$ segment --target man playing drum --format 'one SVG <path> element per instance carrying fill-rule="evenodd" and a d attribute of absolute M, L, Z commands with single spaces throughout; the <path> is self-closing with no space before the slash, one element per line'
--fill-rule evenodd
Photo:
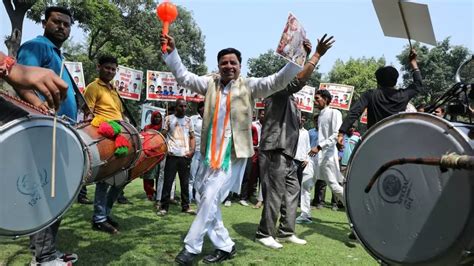
<path fill-rule="evenodd" d="M 45 12 L 45 18 L 42 22 L 44 30 L 44 34 L 24 43 L 20 48 L 18 52 L 18 63 L 31 66 L 37 66 L 52 69 L 58 76 L 61 72 L 63 58 L 60 51 L 61 46 L 69 37 L 73 20 L 70 11 L 62 7 L 48 7 Z M 30 248 L 35 251 L 34 263 L 46 264 L 47 263 L 66 264 L 77 261 L 77 254 L 64 254 L 57 251 L 55 246 L 56 238 L 60 223 L 60 219 L 50 226 L 37 233 L 30 236 Z M 66 82 L 68 86 L 67 94 L 56 115 L 64 115 L 75 121 L 77 120 L 78 107 L 73 86 L 74 82 L 68 72 L 64 71 L 61 78 Z M 47 108 L 46 102 L 43 102 L 31 92 L 26 100 L 27 100 L 43 110 Z"/>
<path fill-rule="evenodd" d="M 87 86 L 84 94 L 87 104 L 92 111 L 95 117 L 101 118 L 105 120 L 123 120 L 123 107 L 120 98 L 116 89 L 111 82 L 115 75 L 118 66 L 117 59 L 111 56 L 101 56 L 98 61 L 99 78 L 97 78 Z M 117 199 L 123 189 L 124 185 L 110 185 L 103 181 L 96 183 L 94 203 L 94 212 L 92 220 L 92 229 L 102 231 L 112 234 L 118 233 L 118 224 L 110 218 L 110 213 L 114 203 Z M 116 175 L 127 175 L 127 171 L 121 171 Z"/>

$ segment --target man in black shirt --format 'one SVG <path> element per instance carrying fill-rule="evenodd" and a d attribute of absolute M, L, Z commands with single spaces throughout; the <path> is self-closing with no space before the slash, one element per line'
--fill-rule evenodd
<path fill-rule="evenodd" d="M 370 90 L 364 93 L 360 98 L 350 109 L 340 128 L 338 138 L 338 143 L 342 146 L 344 133 L 347 133 L 350 128 L 353 124 L 362 114 L 367 107 L 368 120 L 367 127 L 369 128 L 379 121 L 394 114 L 396 114 L 405 110 L 409 101 L 415 96 L 423 90 L 421 73 L 418 67 L 416 59 L 417 55 L 414 49 L 412 49 L 409 56 L 410 64 L 413 74 L 413 83 L 405 89 L 394 89 L 399 75 L 397 70 L 390 66 L 381 67 L 375 72 L 378 88 Z"/>

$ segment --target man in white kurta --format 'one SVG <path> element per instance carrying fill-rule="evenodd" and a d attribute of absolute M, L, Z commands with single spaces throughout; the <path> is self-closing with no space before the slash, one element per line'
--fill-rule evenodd
<path fill-rule="evenodd" d="M 318 145 L 310 150 L 310 156 L 314 156 L 318 155 L 317 162 L 319 167 L 315 168 L 317 176 L 326 181 L 332 192 L 339 200 L 343 201 L 343 188 L 339 183 L 343 181 L 343 177 L 340 171 L 338 157 L 338 150 L 336 146 L 338 133 L 340 127 L 342 123 L 342 115 L 340 111 L 329 107 L 332 97 L 330 93 L 326 90 L 318 90 L 315 94 L 315 106 L 322 111 L 320 111 L 318 123 Z"/>
<path fill-rule="evenodd" d="M 235 245 L 223 223 L 219 203 L 223 201 L 230 191 L 239 192 L 247 160 L 253 153 L 251 134 L 251 119 L 253 104 L 253 99 L 266 97 L 274 92 L 284 89 L 300 70 L 300 67 L 289 63 L 277 73 L 264 78 L 246 78 L 240 77 L 241 54 L 237 49 L 229 48 L 219 51 L 218 58 L 219 75 L 198 76 L 188 71 L 182 63 L 174 44 L 173 38 L 168 35 L 160 37 L 161 43 L 168 46 L 164 59 L 177 80 L 178 84 L 202 95 L 206 95 L 201 141 L 202 164 L 196 176 L 195 187 L 201 197 L 196 217 L 184 241 L 185 247 L 176 258 L 176 262 L 183 265 L 192 264 L 197 254 L 201 253 L 204 237 L 207 234 L 216 249 L 215 253 L 204 258 L 204 263 L 214 263 L 232 258 L 235 253 Z"/>

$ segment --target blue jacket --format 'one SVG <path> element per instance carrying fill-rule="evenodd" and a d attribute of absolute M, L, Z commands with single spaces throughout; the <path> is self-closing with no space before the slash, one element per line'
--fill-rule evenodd
<path fill-rule="evenodd" d="M 43 36 L 38 36 L 35 38 L 26 42 L 19 47 L 17 62 L 24 65 L 35 66 L 51 69 L 58 75 L 60 74 L 63 58 L 59 49 L 47 38 Z M 77 117 L 77 105 L 75 97 L 75 93 L 73 87 L 73 82 L 69 74 L 65 68 L 61 77 L 68 85 L 67 97 L 61 104 L 57 115 L 65 115 L 76 121 Z"/>

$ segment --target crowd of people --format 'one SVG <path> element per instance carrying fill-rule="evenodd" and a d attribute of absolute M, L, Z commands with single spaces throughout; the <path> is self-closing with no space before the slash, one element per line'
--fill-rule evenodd
<path fill-rule="evenodd" d="M 327 90 L 318 90 L 315 94 L 315 106 L 320 112 L 308 118 L 298 110 L 293 94 L 303 88 L 320 60 L 336 41 L 326 35 L 317 41 L 316 49 L 310 57 L 312 47 L 308 39 L 303 43 L 308 56 L 303 68 L 289 63 L 275 74 L 260 78 L 245 78 L 240 75 L 242 59 L 240 51 L 233 48 L 222 49 L 217 56 L 218 74 L 198 76 L 188 71 L 181 61 L 173 37 L 163 34 L 159 40 L 168 47 L 162 58 L 181 86 L 205 96 L 205 101 L 198 105 L 195 115 L 189 117 L 188 104 L 184 99 L 177 99 L 173 111 L 164 117 L 158 111 L 152 114 L 151 123 L 144 128 L 160 131 L 167 138 L 168 154 L 163 162 L 144 175 L 143 186 L 148 199 L 157 201 L 157 216 L 167 216 L 174 194 L 174 182 L 178 173 L 181 190 L 180 196 L 181 211 L 195 217 L 184 240 L 184 248 L 176 255 L 176 263 L 184 265 L 191 265 L 201 252 L 206 233 L 215 248 L 215 252 L 204 257 L 204 263 L 215 263 L 230 259 L 236 254 L 235 244 L 224 225 L 220 205 L 230 206 L 231 194 L 236 192 L 238 202 L 245 207 L 256 196 L 255 208 L 263 207 L 260 221 L 255 236 L 256 241 L 269 248 L 278 249 L 285 243 L 305 245 L 307 241 L 295 235 L 295 223 L 312 223 L 311 204 L 320 209 L 324 203 L 326 186 L 330 188 L 334 198 L 331 206 L 335 209 L 344 204 L 344 176 L 351 153 L 362 138 L 353 125 L 367 108 L 369 128 L 382 119 L 405 110 L 409 101 L 423 89 L 415 51 L 411 52 L 409 58 L 413 74 L 413 84 L 403 90 L 394 89 L 399 71 L 389 66 L 380 68 L 375 72 L 378 88 L 366 92 L 352 105 L 344 121 L 340 111 L 329 106 L 333 98 Z M 69 36 L 73 20 L 70 11 L 61 7 L 51 7 L 46 10 L 43 22 L 44 34 L 24 43 L 19 49 L 17 61 L 0 54 L 0 77 L 12 84 L 20 97 L 42 110 L 56 109 L 58 115 L 64 115 L 76 122 L 80 112 L 85 117 L 100 117 L 107 120 L 126 120 L 126 113 L 117 88 L 111 82 L 119 65 L 113 56 L 102 55 L 97 62 L 98 78 L 87 86 L 82 97 L 69 72 L 61 71 L 63 59 L 60 49 Z M 113 234 L 119 232 L 119 225 L 111 216 L 113 206 L 121 194 L 126 182 L 98 182 L 95 189 L 94 212 L 91 222 L 93 229 Z M 61 219 L 30 237 L 30 247 L 33 253 L 33 264 L 48 265 L 70 265 L 79 259 L 76 254 L 59 252 L 55 246 Z M 22 115 L 20 110 L 0 99 L 0 124 Z M 255 113 L 253 104 L 255 98 L 265 98 L 265 108 Z M 120 171 L 113 177 L 118 180 L 127 179 L 128 171 Z M 83 192 L 79 202 L 89 203 Z M 190 202 L 195 202 L 198 209 L 192 210 Z M 304 129 L 307 124 L 312 124 L 312 129 Z M 313 187 L 315 197 L 310 201 Z M 302 212 L 297 216 L 298 204 Z M 311 117 L 311 123 L 305 122 Z"/>

